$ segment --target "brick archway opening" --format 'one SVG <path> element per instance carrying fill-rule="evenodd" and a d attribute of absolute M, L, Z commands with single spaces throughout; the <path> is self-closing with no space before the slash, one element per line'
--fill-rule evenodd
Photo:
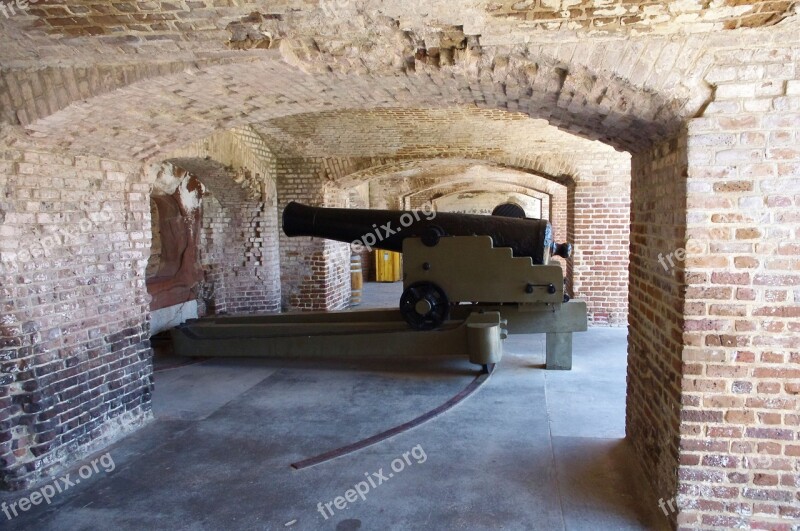
<path fill-rule="evenodd" d="M 674 134 L 677 117 L 664 94 L 640 93 L 621 80 L 583 77 L 588 73 L 578 66 L 572 71 L 543 64 L 534 82 L 545 84 L 511 105 L 504 90 L 493 91 L 476 103 L 478 92 L 441 90 L 457 77 L 479 92 L 486 90 L 475 73 L 461 74 L 443 70 L 427 72 L 432 82 L 419 85 L 409 78 L 377 75 L 344 81 L 326 73 L 299 74 L 292 66 L 265 60 L 244 65 L 230 64 L 162 78 L 160 86 L 145 84 L 119 89 L 30 124 L 39 145 L 63 151 L 97 152 L 107 158 L 146 163 L 171 157 L 173 153 L 215 132 L 248 125 L 267 143 L 281 144 L 292 130 L 302 131 L 311 124 L 353 124 L 354 133 L 373 139 L 375 127 L 358 130 L 354 124 L 371 114 L 368 124 L 385 124 L 386 113 L 403 117 L 392 134 L 397 134 L 418 123 L 426 123 L 430 133 L 453 130 L 447 118 L 451 113 L 465 124 L 458 131 L 492 131 L 495 139 L 478 135 L 465 137 L 443 134 L 441 143 L 431 144 L 425 135 L 404 140 L 396 147 L 370 155 L 377 159 L 440 158 L 446 154 L 494 161 L 507 167 L 541 171 L 540 165 L 555 160 L 558 169 L 549 173 L 557 181 L 576 176 L 574 189 L 567 192 L 567 202 L 574 205 L 573 213 L 608 208 L 608 215 L 624 216 L 625 201 L 607 203 L 602 199 L 622 195 L 631 187 L 611 174 L 573 166 L 561 158 L 504 150 L 504 146 L 526 147 L 521 139 L 509 144 L 505 135 L 530 127 L 545 127 L 548 121 L 586 137 L 636 152 L 634 159 L 649 162 L 654 142 Z M 659 327 L 650 311 L 632 317 L 632 325 L 641 331 L 649 350 L 638 343 L 631 347 L 635 370 L 630 371 L 630 394 L 649 398 L 630 402 L 628 422 L 629 437 L 641 460 L 652 465 L 652 455 L 657 456 L 652 479 L 659 493 L 675 493 L 677 463 L 674 395 L 652 395 L 647 382 L 663 373 L 662 351 L 670 360 L 680 356 L 674 343 L 663 346 L 648 332 Z M 342 150 L 357 144 L 335 143 L 318 134 L 313 141 L 275 149 L 274 166 L 278 208 L 288 200 L 296 199 L 318 205 L 345 206 L 344 192 L 336 176 L 355 174 L 347 168 L 364 164 L 365 156 Z M 339 285 L 337 278 L 349 272 L 349 267 L 329 267 L 347 257 L 339 245 L 319 244 L 292 273 L 316 282 Z M 647 106 L 603 110 L 594 103 L 603 98 L 590 99 L 578 114 L 555 105 L 567 92 L 580 93 L 575 87 L 594 87 L 609 81 L 604 93 L 612 101 L 640 98 Z M 341 308 L 349 296 L 338 291 L 280 291 L 284 302 L 296 308 L 318 308 L 319 300 L 329 309 Z M 76 124 L 97 122 L 92 118 L 109 115 L 128 122 L 124 131 L 102 125 L 87 133 Z M 371 87 L 391 96 L 387 101 L 375 102 L 349 83 L 365 83 L 368 77 Z M 630 285 L 646 292 L 650 263 L 643 268 L 632 268 Z M 650 184 L 643 165 L 642 174 L 633 184 L 642 187 L 635 197 L 646 211 L 658 209 L 641 196 Z M 228 79 L 240 80 L 224 107 L 207 93 L 230 94 Z M 629 232 L 613 227 L 608 229 L 616 247 Z M 620 153 L 596 144 L 598 161 Z M 306 251 L 280 242 L 281 257 Z M 577 235 L 584 229 L 580 215 L 567 216 Z M 573 289 L 602 294 L 605 286 L 577 286 Z M 603 257 L 605 237 L 594 244 L 593 256 Z M 507 75 L 524 77 L 528 71 L 522 63 Z M 292 98 L 299 85 L 308 90 L 309 98 Z M 420 93 L 414 103 L 401 100 L 406 93 Z M 628 285 L 624 271 L 612 282 Z M 669 328 L 680 328 L 680 318 L 669 321 Z M 656 428 L 652 426 L 653 409 L 660 419 Z M 276 82 L 264 87 L 264 75 Z M 299 123 L 292 122 L 292 116 L 303 116 Z M 671 164 L 680 166 L 678 157 Z"/>

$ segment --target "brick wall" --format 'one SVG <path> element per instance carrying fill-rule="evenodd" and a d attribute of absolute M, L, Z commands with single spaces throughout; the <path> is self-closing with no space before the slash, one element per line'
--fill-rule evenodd
<path fill-rule="evenodd" d="M 347 307 L 350 301 L 350 257 L 348 244 L 312 237 L 287 237 L 282 231 L 282 218 L 280 224 L 280 260 L 282 295 L 282 308 L 292 310 L 335 310 Z M 347 201 L 347 193 L 331 182 L 324 159 L 287 158 L 280 158 L 277 163 L 277 179 L 278 209 L 281 213 L 289 202 L 296 201 L 313 206 L 344 207 Z"/>
<path fill-rule="evenodd" d="M 631 180 L 628 154 L 610 153 L 606 156 L 582 161 L 568 208 L 574 209 L 574 230 L 572 242 L 575 248 L 571 266 L 572 295 L 586 301 L 590 320 L 593 325 L 621 326 L 627 322 L 628 300 L 628 273 L 630 228 Z"/>
<path fill-rule="evenodd" d="M 200 262 L 207 276 L 198 300 L 208 313 L 240 314 L 278 311 L 280 307 L 280 289 L 278 260 L 264 252 L 265 243 L 277 240 L 277 221 L 274 208 L 269 208 L 264 202 L 248 196 L 242 188 L 230 183 L 233 179 L 228 172 L 204 174 L 201 179 L 210 193 L 204 197 L 200 249 Z"/>
<path fill-rule="evenodd" d="M 800 80 L 800 43 L 792 47 L 781 44 L 718 53 L 707 77 L 717 85 L 715 100 L 700 118 L 690 122 L 688 145 L 689 158 L 686 277 L 687 283 L 684 334 L 684 363 L 678 505 L 681 528 L 797 529 L 800 518 L 800 308 Z"/>
<path fill-rule="evenodd" d="M 55 475 L 62 466 L 113 441 L 149 419 L 152 376 L 145 269 L 150 245 L 149 185 L 138 167 L 92 157 L 58 155 L 33 151 L 20 152 L 6 149 L 0 153 L 0 187 L 3 191 L 0 247 L 3 318 L 0 346 L 0 481 L 9 488 L 22 488 L 40 478 Z"/>
<path fill-rule="evenodd" d="M 797 80 L 798 47 L 765 47 L 718 51 L 706 80 L 716 85 L 715 98 L 700 117 L 689 122 L 687 134 L 633 157 L 633 202 L 631 244 L 628 434 L 660 497 L 667 501 L 675 496 L 678 513 L 669 513 L 680 529 L 795 529 L 800 518 L 800 414 L 800 364 L 798 332 L 798 248 L 794 241 L 800 236 L 800 152 L 797 148 L 800 128 L 800 84 Z"/>
<path fill-rule="evenodd" d="M 280 281 L 276 176 L 276 158 L 258 135 L 249 128 L 237 128 L 232 130 L 216 134 L 173 153 L 169 160 L 193 172 L 206 186 L 210 195 L 204 198 L 203 223 L 201 235 L 200 256 L 206 279 L 200 287 L 198 300 L 200 312 L 227 313 L 273 312 L 280 309 Z"/>
<path fill-rule="evenodd" d="M 632 162 L 632 202 L 630 244 L 629 326 L 628 351 L 628 386 L 626 416 L 626 434 L 647 473 L 658 498 L 671 501 L 677 489 L 678 439 L 681 405 L 681 360 L 684 280 L 682 264 L 676 262 L 674 270 L 665 269 L 659 259 L 666 249 L 677 249 L 684 245 L 686 201 L 685 180 L 687 163 L 686 136 L 656 145 L 651 151 L 634 155 Z"/>

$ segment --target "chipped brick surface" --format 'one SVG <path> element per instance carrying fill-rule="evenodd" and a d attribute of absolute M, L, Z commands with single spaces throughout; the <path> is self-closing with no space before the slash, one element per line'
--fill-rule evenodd
<path fill-rule="evenodd" d="M 4 434 L 0 447 L 3 485 L 18 489 L 47 476 L 99 444 L 108 443 L 138 425 L 149 416 L 152 374 L 148 313 L 149 296 L 145 288 L 143 273 L 149 251 L 149 186 L 140 168 L 90 156 L 74 157 L 34 151 L 2 150 L 4 201 L 2 268 L 3 336 L 0 351 L 3 375 L 2 391 Z"/>

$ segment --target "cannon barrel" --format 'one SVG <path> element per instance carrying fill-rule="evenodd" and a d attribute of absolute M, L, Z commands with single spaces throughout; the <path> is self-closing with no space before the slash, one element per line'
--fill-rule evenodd
<path fill-rule="evenodd" d="M 551 224 L 547 220 L 447 213 L 440 213 L 433 211 L 405 211 L 366 209 L 321 208 L 290 202 L 285 208 L 283 214 L 283 230 L 287 236 L 307 236 L 320 237 L 347 243 L 357 242 L 369 247 L 393 251 L 402 252 L 402 241 L 408 237 L 421 237 L 426 244 L 434 245 L 440 236 L 460 236 L 483 235 L 490 236 L 495 247 L 510 247 L 516 257 L 530 256 L 534 264 L 547 264 L 551 254 L 567 257 L 571 254 L 571 245 L 553 243 Z"/>

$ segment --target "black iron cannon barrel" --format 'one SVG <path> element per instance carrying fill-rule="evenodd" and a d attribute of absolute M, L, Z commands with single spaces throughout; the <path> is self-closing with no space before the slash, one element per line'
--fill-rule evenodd
<path fill-rule="evenodd" d="M 408 211 L 330 208 L 312 207 L 291 201 L 285 208 L 283 214 L 283 230 L 287 236 L 314 236 L 349 243 L 356 242 L 372 248 L 402 252 L 402 241 L 408 237 L 421 237 L 426 244 L 434 245 L 440 236 L 460 236 L 483 235 L 490 236 L 495 247 L 510 247 L 516 257 L 528 256 L 532 258 L 534 264 L 546 264 L 551 254 L 568 257 L 571 252 L 570 244 L 554 244 L 551 224 L 545 220 L 423 211 Z"/>

